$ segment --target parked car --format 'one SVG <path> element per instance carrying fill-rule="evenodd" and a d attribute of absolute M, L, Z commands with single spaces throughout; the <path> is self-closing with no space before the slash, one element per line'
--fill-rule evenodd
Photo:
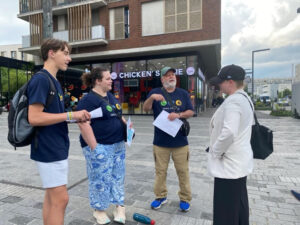
<path fill-rule="evenodd" d="M 260 96 L 259 98 L 260 102 L 265 103 L 263 104 L 270 105 L 271 104 L 271 100 L 269 96 Z"/>

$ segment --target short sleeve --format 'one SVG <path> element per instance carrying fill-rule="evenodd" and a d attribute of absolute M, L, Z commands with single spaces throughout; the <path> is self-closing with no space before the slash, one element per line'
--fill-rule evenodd
<path fill-rule="evenodd" d="M 33 76 L 29 82 L 27 89 L 27 94 L 29 101 L 29 105 L 36 104 L 36 103 L 41 104 L 45 106 L 46 104 L 47 99 L 49 91 L 50 86 L 49 82 L 47 78 L 41 75 L 36 74 L 36 75 Z"/>

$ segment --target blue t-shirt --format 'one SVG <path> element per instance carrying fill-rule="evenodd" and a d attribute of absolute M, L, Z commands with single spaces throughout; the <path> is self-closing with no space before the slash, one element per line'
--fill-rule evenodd
<path fill-rule="evenodd" d="M 162 110 L 169 112 L 183 112 L 187 110 L 194 110 L 188 94 L 186 90 L 180 88 L 176 88 L 174 92 L 168 93 L 172 101 L 174 106 L 173 106 L 168 103 L 168 99 L 163 92 L 161 88 L 155 88 L 148 93 L 147 99 L 153 94 L 159 94 L 164 95 L 165 101 L 153 101 L 152 107 L 154 116 L 154 119 L 160 114 Z M 180 130 L 175 137 L 173 137 L 156 127 L 155 126 L 154 133 L 154 137 L 153 144 L 162 147 L 181 147 L 189 144 L 186 136 L 184 136 Z"/>
<path fill-rule="evenodd" d="M 35 148 L 35 137 L 31 144 L 31 159 L 42 162 L 51 162 L 63 160 L 67 159 L 68 156 L 69 146 L 68 127 L 66 122 L 61 122 L 53 125 L 38 127 L 39 133 L 37 137 L 38 142 L 37 144 L 37 148 Z M 48 96 L 50 88 L 50 83 L 47 77 L 43 75 L 39 74 L 41 72 L 37 72 L 31 79 L 28 86 L 27 90 L 27 94 L 29 99 L 29 105 L 37 103 L 46 106 L 46 103 Z M 64 113 L 64 105 L 63 92 L 60 84 L 47 70 L 44 69 L 40 70 L 49 75 L 55 85 L 57 93 L 49 107 L 44 109 L 44 112 L 53 113 Z"/>
<path fill-rule="evenodd" d="M 77 107 L 77 110 L 82 110 L 84 109 L 90 112 L 100 107 L 102 108 L 103 116 L 99 118 L 91 119 L 91 126 L 93 130 L 97 143 L 104 144 L 112 144 L 117 143 L 123 140 L 123 126 L 121 120 L 117 117 L 116 111 L 120 116 L 122 113 L 121 106 L 115 97 L 109 92 L 107 92 L 107 96 L 103 99 L 95 93 L 91 91 L 80 100 Z M 88 146 L 84 140 L 80 134 L 80 142 L 82 147 Z"/>

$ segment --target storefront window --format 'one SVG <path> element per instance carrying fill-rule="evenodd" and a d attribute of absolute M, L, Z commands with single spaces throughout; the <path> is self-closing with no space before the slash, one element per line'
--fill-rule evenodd
<path fill-rule="evenodd" d="M 161 81 L 160 71 L 163 67 L 168 66 L 176 69 L 177 87 L 183 88 L 189 92 L 189 96 L 196 111 L 198 111 L 198 101 L 202 98 L 201 94 L 203 89 L 202 82 L 198 75 L 198 56 L 182 56 L 180 57 L 176 57 L 144 60 L 130 61 L 87 64 L 76 65 L 69 67 L 68 71 L 63 73 L 60 80 L 65 91 L 79 100 L 83 94 L 89 91 L 81 82 L 80 77 L 83 73 L 88 71 L 96 67 L 101 67 L 106 68 L 111 71 L 111 76 L 113 81 L 112 92 L 122 106 L 123 114 L 147 114 L 143 110 L 143 105 L 150 91 L 154 88 L 160 87 L 162 86 Z"/>
<path fill-rule="evenodd" d="M 113 63 L 112 66 L 112 78 L 114 81 L 113 88 L 113 92 L 115 96 L 119 101 L 122 105 L 123 113 L 128 114 L 143 114 L 143 104 L 145 97 L 143 91 L 143 79 L 147 77 L 147 76 L 151 76 L 151 73 L 147 73 L 146 68 L 146 60 L 140 60 L 138 61 L 129 61 Z"/>

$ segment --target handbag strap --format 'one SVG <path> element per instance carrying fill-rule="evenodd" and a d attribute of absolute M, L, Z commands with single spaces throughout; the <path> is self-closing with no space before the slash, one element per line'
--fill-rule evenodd
<path fill-rule="evenodd" d="M 249 99 L 245 94 L 238 92 L 238 94 L 240 94 L 244 96 L 245 96 L 245 97 L 248 101 L 253 111 L 255 122 L 256 125 L 260 123 L 258 121 L 257 118 L 255 111 L 255 110 L 252 105 Z"/>
<path fill-rule="evenodd" d="M 123 122 L 121 114 L 115 110 L 116 109 L 112 106 L 111 105 L 108 100 L 99 94 L 92 90 L 89 92 L 91 92 L 95 95 L 97 96 L 102 100 L 113 109 L 113 110 L 116 114 L 119 119 Z M 108 96 L 107 94 L 107 98 L 109 98 Z"/>
<path fill-rule="evenodd" d="M 177 105 L 176 107 L 171 98 L 171 97 L 167 91 L 162 87 L 161 89 L 166 98 L 166 99 L 168 103 L 172 108 L 175 112 L 176 110 L 177 109 L 178 109 Z"/>

